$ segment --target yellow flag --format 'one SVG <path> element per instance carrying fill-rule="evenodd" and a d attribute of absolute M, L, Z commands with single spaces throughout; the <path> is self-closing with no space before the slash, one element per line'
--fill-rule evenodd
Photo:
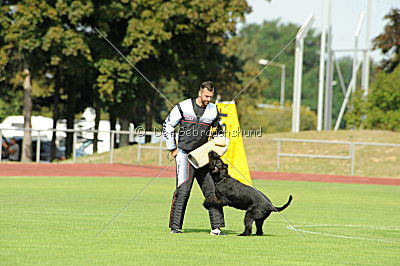
<path fill-rule="evenodd" d="M 218 110 L 220 114 L 221 121 L 225 128 L 226 136 L 230 139 L 228 151 L 222 156 L 223 161 L 229 165 L 228 169 L 229 175 L 246 185 L 252 185 L 252 181 L 249 169 L 246 155 L 245 151 L 237 113 L 236 105 L 234 101 L 229 102 L 218 102 L 216 103 Z"/>

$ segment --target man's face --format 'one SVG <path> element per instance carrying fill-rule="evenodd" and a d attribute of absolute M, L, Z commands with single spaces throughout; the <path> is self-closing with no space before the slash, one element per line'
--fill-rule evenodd
<path fill-rule="evenodd" d="M 202 105 L 208 106 L 207 105 L 210 103 L 213 96 L 214 92 L 212 92 L 208 90 L 205 87 L 204 89 L 199 91 L 199 97 L 201 101 Z"/>

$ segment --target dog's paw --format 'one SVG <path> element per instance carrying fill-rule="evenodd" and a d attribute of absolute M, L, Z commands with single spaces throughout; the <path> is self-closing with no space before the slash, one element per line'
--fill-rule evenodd
<path fill-rule="evenodd" d="M 262 236 L 263 234 L 263 232 L 256 232 L 257 237 L 258 236 Z"/>
<path fill-rule="evenodd" d="M 242 232 L 244 233 L 237 235 L 240 236 L 249 236 L 251 235 L 245 232 Z"/>

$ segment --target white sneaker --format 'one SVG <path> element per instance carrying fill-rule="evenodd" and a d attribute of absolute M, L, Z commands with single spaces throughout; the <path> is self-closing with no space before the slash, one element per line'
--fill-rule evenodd
<path fill-rule="evenodd" d="M 222 232 L 219 228 L 217 228 L 212 230 L 211 229 L 210 235 L 226 235 L 226 234 Z"/>
<path fill-rule="evenodd" d="M 177 234 L 178 232 L 178 234 L 183 232 L 180 230 L 182 229 L 171 229 L 170 233 L 175 234 Z"/>

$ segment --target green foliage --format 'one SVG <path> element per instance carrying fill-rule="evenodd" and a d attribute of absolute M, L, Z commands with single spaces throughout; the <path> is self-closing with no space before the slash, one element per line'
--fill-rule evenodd
<path fill-rule="evenodd" d="M 353 101 L 354 109 L 346 117 L 349 127 L 364 127 L 370 129 L 384 129 L 396 131 L 400 131 L 400 65 L 391 73 L 386 73 L 382 71 L 378 73 L 375 82 L 371 84 L 370 92 L 366 101 L 362 96 L 361 92 L 357 93 Z"/>
<path fill-rule="evenodd" d="M 17 91 L 5 92 L 4 92 L 0 98 L 0 123 L 7 117 L 13 115 L 21 115 L 22 113 L 22 109 L 23 95 L 22 91 L 18 90 Z"/>
<path fill-rule="evenodd" d="M 244 20 L 244 14 L 250 11 L 246 1 L 223 0 L 193 1 L 174 0 L 168 1 L 157 0 L 145 1 L 85 1 L 81 0 L 65 1 L 24 0 L 22 1 L 2 1 L 0 5 L 0 58 L 1 90 L 20 86 L 22 81 L 21 70 L 23 66 L 29 66 L 38 101 L 34 102 L 51 106 L 51 98 L 56 89 L 60 92 L 61 102 L 60 117 L 64 117 L 73 112 L 80 112 L 84 107 L 96 105 L 106 110 L 115 109 L 116 116 L 124 116 L 140 123 L 149 111 L 144 109 L 145 104 L 151 103 L 159 107 L 153 116 L 159 117 L 160 113 L 166 109 L 164 101 L 153 89 L 98 33 L 95 28 L 99 29 L 150 81 L 163 91 L 163 86 L 173 96 L 193 97 L 201 81 L 208 79 L 215 80 L 218 88 L 233 95 L 233 90 L 238 89 L 236 72 L 240 71 L 234 55 L 226 55 L 223 51 L 229 38 L 235 34 L 237 22 Z M 50 77 L 46 81 L 45 74 Z M 178 98 L 170 98 L 174 101 Z"/>
<path fill-rule="evenodd" d="M 162 80 L 168 81 L 173 79 L 188 89 L 186 96 L 192 96 L 196 92 L 201 81 L 208 79 L 218 80 L 225 68 L 229 67 L 229 59 L 221 53 L 222 48 L 226 43 L 230 34 L 235 34 L 237 21 L 244 18 L 244 13 L 250 11 L 246 1 L 231 1 L 227 0 L 221 1 L 212 0 L 204 1 L 166 1 L 155 0 L 151 1 L 138 1 L 127 3 L 123 1 L 114 3 L 108 6 L 108 10 L 102 14 L 105 6 L 99 5 L 95 7 L 99 29 L 106 34 L 123 53 L 129 55 L 128 59 L 134 64 L 154 83 L 158 83 Z M 106 92 L 110 94 L 117 86 L 113 77 L 109 76 L 104 68 L 109 68 L 110 62 L 100 60 L 97 64 L 100 74 L 98 81 L 100 94 Z M 109 60 L 113 60 L 117 65 L 121 63 L 120 56 L 108 45 L 102 48 L 109 51 L 102 54 Z M 135 83 L 136 87 L 146 91 L 153 90 L 149 84 L 141 84 Z M 133 75 L 139 77 L 138 81 L 143 78 L 133 70 Z M 118 18 L 118 24 L 109 23 Z M 110 14 L 116 15 L 113 19 L 109 18 Z M 145 99 L 150 93 L 144 93 Z M 114 69 L 119 69 L 116 65 Z"/>
<path fill-rule="evenodd" d="M 371 128 L 388 129 L 396 131 L 400 131 L 400 64 L 392 73 L 388 74 L 382 72 L 378 74 L 376 81 L 371 87 L 371 92 L 368 98 L 368 107 L 366 123 L 366 128 Z"/>

